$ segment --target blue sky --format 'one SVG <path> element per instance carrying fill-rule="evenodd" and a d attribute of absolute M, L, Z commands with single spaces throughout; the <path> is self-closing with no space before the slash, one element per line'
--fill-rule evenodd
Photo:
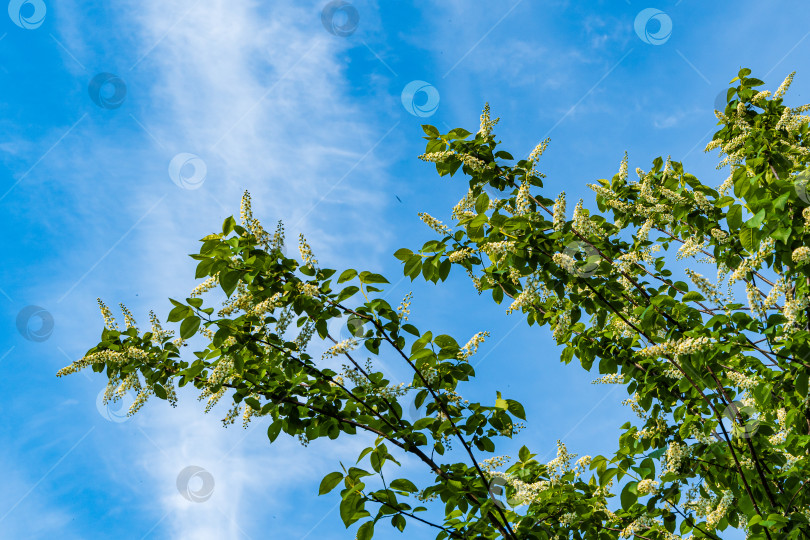
<path fill-rule="evenodd" d="M 807 101 L 810 6 L 800 2 L 597 1 L 584 3 L 535 1 L 352 2 L 358 18 L 353 32 L 339 30 L 355 21 L 338 13 L 331 34 L 321 21 L 325 1 L 83 1 L 14 0 L 0 23 L 0 223 L 5 231 L 0 286 L 0 314 L 6 331 L 0 333 L 0 537 L 178 539 L 353 538 L 339 520 L 336 495 L 316 498 L 319 479 L 363 448 L 361 439 L 302 447 L 286 437 L 269 446 L 260 421 L 247 430 L 221 427 L 222 409 L 206 416 L 192 393 L 183 393 L 177 410 L 155 401 L 135 417 L 119 422 L 104 418 L 95 403 L 105 381 L 93 373 L 56 380 L 54 373 L 94 345 L 102 327 L 95 298 L 125 303 L 143 324 L 151 307 L 165 318 L 169 298 L 191 291 L 197 241 L 237 211 L 242 190 L 252 191 L 255 214 L 269 226 L 282 218 L 291 240 L 304 231 L 323 267 L 371 269 L 390 276 L 392 304 L 413 289 L 412 320 L 421 328 L 454 335 L 461 341 L 484 329 L 493 335 L 477 356 L 479 381 L 466 392 L 471 399 L 492 400 L 496 390 L 525 403 L 530 422 L 519 440 L 549 460 L 560 437 L 578 454 L 609 452 L 628 413 L 621 405 L 623 390 L 589 384 L 593 377 L 574 365 L 562 366 L 547 329 L 527 328 L 474 290 L 460 273 L 440 287 L 403 281 L 395 249 L 420 246 L 431 234 L 415 215 L 422 210 L 445 220 L 465 189 L 463 179 L 439 179 L 431 167 L 415 159 L 423 150 L 421 123 L 475 130 L 484 102 L 502 119 L 496 133 L 515 156 L 526 155 L 546 135 L 552 142 L 540 164 L 549 198 L 565 189 L 570 201 L 593 199 L 585 184 L 614 174 L 626 149 L 632 169 L 669 154 L 710 186 L 723 182 L 714 157 L 701 152 L 714 130 L 714 103 L 741 66 L 750 67 L 773 91 L 790 71 L 799 70 L 787 101 L 797 104 Z M 205 503 L 188 502 L 177 492 L 177 476 L 188 466 L 202 467 L 214 478 L 215 488 Z M 440 102 L 422 119 L 403 106 L 402 92 L 411 81 L 426 81 Z M 647 7 L 662 12 L 637 32 L 633 21 Z M 429 537 L 429 531 L 409 525 L 409 537 Z M 401 537 L 380 527 L 380 538 Z"/>

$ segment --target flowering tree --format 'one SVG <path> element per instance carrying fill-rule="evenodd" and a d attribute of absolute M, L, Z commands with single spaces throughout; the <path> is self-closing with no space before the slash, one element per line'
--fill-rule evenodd
<path fill-rule="evenodd" d="M 300 262 L 284 256 L 282 226 L 271 236 L 252 215 L 249 195 L 244 196 L 240 224 L 228 217 L 221 232 L 202 238 L 196 277 L 206 279 L 184 302 L 175 300 L 167 321 L 180 323 L 177 339 L 152 316 L 152 331 L 141 332 L 124 306 L 125 329 L 119 329 L 104 303 L 105 326 L 100 343 L 59 375 L 89 367 L 108 376 L 107 399 L 115 400 L 131 389 L 139 393 L 132 414 L 152 395 L 175 402 L 176 388 L 191 384 L 208 400 L 207 411 L 227 393 L 234 404 L 224 423 L 266 416 L 270 442 L 284 432 L 305 442 L 366 432 L 373 443 L 359 454 L 358 464 L 327 475 L 319 486 L 322 495 L 342 484 L 340 513 L 347 527 L 360 521 L 357 538 L 369 539 L 382 519 L 401 530 L 413 519 L 435 528 L 438 538 L 639 538 L 643 539 L 720 538 L 729 527 L 746 529 L 749 539 L 805 538 L 810 536 L 808 357 L 810 270 L 810 199 L 807 195 L 808 106 L 789 108 L 782 103 L 793 75 L 772 95 L 744 68 L 731 83 L 724 112 L 716 111 L 720 128 L 706 150 L 719 149 L 731 174 L 716 190 L 703 184 L 679 163 L 656 158 L 650 171 L 637 170 L 639 181 L 629 181 L 626 155 L 616 176 L 592 185 L 601 214 L 585 210 L 580 200 L 568 220 L 564 193 L 552 200 L 542 195 L 543 176 L 536 167 L 547 140 L 521 161 L 498 148 L 487 106 L 476 134 L 458 128 L 446 134 L 424 125 L 428 147 L 424 156 L 443 177 L 461 171 L 469 177 L 469 190 L 453 211 L 453 229 L 424 213 L 420 218 L 440 235 L 417 251 L 402 248 L 396 253 L 409 277 L 444 282 L 454 264 L 467 271 L 479 293 L 486 292 L 531 324 L 549 325 L 567 364 L 575 358 L 589 372 L 596 364 L 603 383 L 625 385 L 639 422 L 623 424 L 614 455 L 574 458 L 560 441 L 556 459 L 541 464 L 524 445 L 516 460 L 494 454 L 500 440 L 516 436 L 525 414 L 520 403 L 499 395 L 492 404 L 466 402 L 459 393 L 476 375 L 469 361 L 487 335 L 479 332 L 463 347 L 452 337 L 421 330 L 408 322 L 409 297 L 395 310 L 380 296 L 388 280 L 368 271 L 321 269 L 302 236 Z M 387 381 L 374 359 L 391 352 L 414 373 L 411 381 Z M 420 484 L 393 476 L 399 458 L 408 455 L 425 465 L 430 479 Z M 229 298 L 219 311 L 205 305 L 203 294 L 219 286 Z M 415 422 L 402 413 L 409 397 L 428 412 Z M 331 345 L 319 359 L 306 352 L 315 334 Z M 205 342 L 190 358 L 180 352 L 186 340 Z M 337 318 L 343 321 L 348 340 L 329 332 Z M 697 272 L 701 265 L 718 273 L 713 280 Z M 441 501 L 440 520 L 427 510 Z M 747 303 L 734 298 L 745 291 Z"/>

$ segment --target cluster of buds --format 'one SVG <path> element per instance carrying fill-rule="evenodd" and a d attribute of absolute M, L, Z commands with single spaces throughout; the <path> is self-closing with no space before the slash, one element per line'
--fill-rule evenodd
<path fill-rule="evenodd" d="M 420 212 L 418 215 L 421 220 L 432 229 L 438 233 L 443 235 L 447 235 L 451 234 L 451 229 L 445 225 L 439 220 L 424 212 Z"/>

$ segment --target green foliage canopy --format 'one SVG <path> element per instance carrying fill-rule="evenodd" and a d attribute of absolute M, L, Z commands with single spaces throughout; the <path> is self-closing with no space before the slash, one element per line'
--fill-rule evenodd
<path fill-rule="evenodd" d="M 476 375 L 468 360 L 487 335 L 477 333 L 464 347 L 452 336 L 436 335 L 407 322 L 409 298 L 396 310 L 381 297 L 387 278 L 369 271 L 321 269 L 302 236 L 300 261 L 284 256 L 282 227 L 270 236 L 253 216 L 248 195 L 243 199 L 241 224 L 228 217 L 221 232 L 203 238 L 195 277 L 206 280 L 184 301 L 173 300 L 168 322 L 180 323 L 177 339 L 152 316 L 152 331 L 140 332 L 125 307 L 126 329 L 119 329 L 107 307 L 101 304 L 106 323 L 100 341 L 82 359 L 60 371 L 60 376 L 89 366 L 108 375 L 108 400 L 137 390 L 133 414 L 153 395 L 174 402 L 177 388 L 191 383 L 211 405 L 227 394 L 235 403 L 224 422 L 265 418 L 271 443 L 283 432 L 306 441 L 369 433 L 375 442 L 360 453 L 357 463 L 325 476 L 319 489 L 322 495 L 340 487 L 340 514 L 347 527 L 359 522 L 358 539 L 369 539 L 383 519 L 401 531 L 414 519 L 434 527 L 438 538 L 552 539 L 559 538 L 675 540 L 689 537 L 719 539 L 729 527 L 744 528 L 751 539 L 810 537 L 808 364 L 810 199 L 807 194 L 808 106 L 792 108 L 782 104 L 793 75 L 773 94 L 758 89 L 764 84 L 744 68 L 730 84 L 725 111 L 716 111 L 720 128 L 706 150 L 719 149 L 731 174 L 717 190 L 703 184 L 680 163 L 656 158 L 650 171 L 637 170 L 639 181 L 629 181 L 626 155 L 618 173 L 593 185 L 600 214 L 586 210 L 580 201 L 568 220 L 564 193 L 553 200 L 543 195 L 543 174 L 535 169 L 548 141 L 520 161 L 497 146 L 487 106 L 476 134 L 458 128 L 445 134 L 425 125 L 427 147 L 422 159 L 433 163 L 441 176 L 465 173 L 469 190 L 452 212 L 453 228 L 424 213 L 420 218 L 440 235 L 415 251 L 403 248 L 395 253 L 408 277 L 443 282 L 454 265 L 464 268 L 479 291 L 524 317 L 529 325 L 549 325 L 567 364 L 576 358 L 585 370 L 599 369 L 600 382 L 625 385 L 639 422 L 623 424 L 614 455 L 574 458 L 560 442 L 556 459 L 543 464 L 524 446 L 513 464 L 504 469 L 507 458 L 493 455 L 501 439 L 515 437 L 525 416 L 521 403 L 498 395 L 492 404 L 468 403 L 459 393 Z M 359 362 L 359 347 L 374 358 L 391 352 L 414 373 L 410 381 L 389 382 L 373 361 Z M 411 455 L 427 467 L 433 480 L 418 487 L 412 479 L 391 477 L 402 455 Z M 229 297 L 220 311 L 205 305 L 203 294 L 219 286 Z M 409 421 L 401 405 L 411 396 L 428 411 L 423 419 Z M 332 345 L 320 359 L 306 352 L 314 334 Z M 181 353 L 181 346 L 199 333 L 206 342 L 192 357 Z M 329 332 L 331 322 L 340 317 L 352 336 L 340 341 Z M 442 464 L 448 445 L 455 444 L 466 460 Z M 718 273 L 711 280 L 686 265 L 703 264 Z M 437 504 L 445 518 L 432 521 L 424 511 Z M 341 371 L 330 368 L 339 357 L 345 363 Z"/>

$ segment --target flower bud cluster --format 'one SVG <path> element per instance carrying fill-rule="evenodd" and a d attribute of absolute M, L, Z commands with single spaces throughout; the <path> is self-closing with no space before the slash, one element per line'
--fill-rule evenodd
<path fill-rule="evenodd" d="M 457 356 L 459 360 L 466 361 L 471 357 L 477 353 L 480 344 L 484 342 L 486 338 L 490 336 L 489 331 L 477 332 L 463 347 L 462 347 Z"/>
<path fill-rule="evenodd" d="M 490 120 L 490 108 L 489 103 L 486 103 L 482 113 L 480 117 L 480 125 L 478 133 L 485 139 L 490 139 L 492 136 L 492 128 L 499 122 L 500 118 L 496 118 L 495 120 Z"/>
<path fill-rule="evenodd" d="M 724 490 L 717 507 L 711 512 L 710 512 L 706 518 L 706 526 L 710 529 L 715 529 L 721 520 L 725 515 L 733 500 L 733 493 L 729 490 Z"/>
<path fill-rule="evenodd" d="M 663 471 L 663 475 L 669 472 L 677 473 L 679 470 L 684 460 L 688 456 L 689 448 L 685 445 L 674 441 L 669 444 L 665 453 L 665 459 L 666 467 Z"/>
<path fill-rule="evenodd" d="M 428 162 L 436 163 L 440 163 L 444 162 L 451 157 L 456 155 L 453 151 L 441 151 L 439 152 L 426 153 L 418 156 L 419 159 Z"/>
<path fill-rule="evenodd" d="M 106 328 L 110 330 L 118 330 L 118 327 L 110 309 L 104 303 L 99 297 L 97 301 L 103 317 Z"/>
<path fill-rule="evenodd" d="M 565 216 L 566 205 L 565 192 L 561 192 L 556 199 L 553 208 L 553 222 L 555 231 L 561 231 L 565 224 L 566 219 Z"/>
<path fill-rule="evenodd" d="M 640 495 L 656 494 L 658 489 L 659 482 L 651 479 L 644 479 L 639 481 L 637 485 L 637 490 Z"/>
<path fill-rule="evenodd" d="M 697 238 L 690 236 L 679 249 L 676 257 L 678 260 L 691 257 L 701 251 L 704 246 L 704 242 L 702 238 L 698 240 Z"/>
<path fill-rule="evenodd" d="M 515 202 L 515 213 L 518 215 L 525 215 L 531 213 L 529 184 L 528 180 L 524 180 L 521 184 L 518 191 Z"/>
<path fill-rule="evenodd" d="M 676 357 L 701 352 L 716 345 L 712 340 L 706 337 L 698 337 L 694 338 L 688 337 L 678 340 L 673 340 L 639 350 L 638 353 L 644 357 L 651 358 L 672 355 Z"/>
<path fill-rule="evenodd" d="M 410 314 L 410 307 L 413 296 L 413 292 L 409 292 L 404 298 L 397 310 L 398 315 L 401 321 L 407 321 Z"/>
<path fill-rule="evenodd" d="M 624 376 L 618 373 L 614 373 L 605 375 L 591 382 L 591 384 L 624 384 Z"/>
<path fill-rule="evenodd" d="M 304 233 L 299 233 L 299 250 L 302 258 L 306 266 L 313 268 L 319 263 L 315 258 L 312 251 L 303 234 Z"/>
<path fill-rule="evenodd" d="M 479 171 L 486 167 L 486 163 L 480 159 L 468 154 L 458 154 L 458 156 L 464 164 L 475 171 Z"/>
<path fill-rule="evenodd" d="M 450 254 L 448 257 L 451 263 L 459 263 L 466 259 L 471 257 L 475 253 L 471 248 L 465 247 Z"/>
<path fill-rule="evenodd" d="M 791 85 L 795 75 L 795 71 L 790 73 L 778 88 L 773 97 L 774 99 L 778 99 L 785 95 L 790 86 Z"/>
<path fill-rule="evenodd" d="M 337 343 L 331 347 L 323 354 L 322 358 L 325 359 L 339 356 L 348 352 L 356 348 L 359 342 L 354 338 L 348 338 L 350 339 L 343 340 Z"/>
<path fill-rule="evenodd" d="M 441 221 L 433 217 L 426 213 L 420 212 L 418 215 L 422 221 L 432 229 L 438 233 L 444 235 L 450 235 L 452 231 L 449 227 L 445 226 Z"/>
<path fill-rule="evenodd" d="M 505 456 L 496 456 L 489 458 L 483 460 L 479 465 L 482 470 L 486 472 L 490 472 L 494 471 L 509 462 L 512 458 L 509 456 L 503 455 Z"/>
<path fill-rule="evenodd" d="M 722 303 L 723 299 L 716 286 L 711 283 L 708 279 L 697 273 L 687 268 L 685 272 L 701 293 L 714 303 L 718 305 Z"/>
<path fill-rule="evenodd" d="M 792 256 L 793 261 L 797 263 L 802 264 L 806 262 L 810 259 L 810 247 L 802 246 L 797 248 L 793 251 Z"/>
<path fill-rule="evenodd" d="M 191 291 L 190 296 L 191 298 L 198 297 L 207 292 L 211 290 L 217 286 L 219 282 L 219 278 L 218 273 L 214 275 L 209 277 L 204 281 L 198 285 Z"/>

